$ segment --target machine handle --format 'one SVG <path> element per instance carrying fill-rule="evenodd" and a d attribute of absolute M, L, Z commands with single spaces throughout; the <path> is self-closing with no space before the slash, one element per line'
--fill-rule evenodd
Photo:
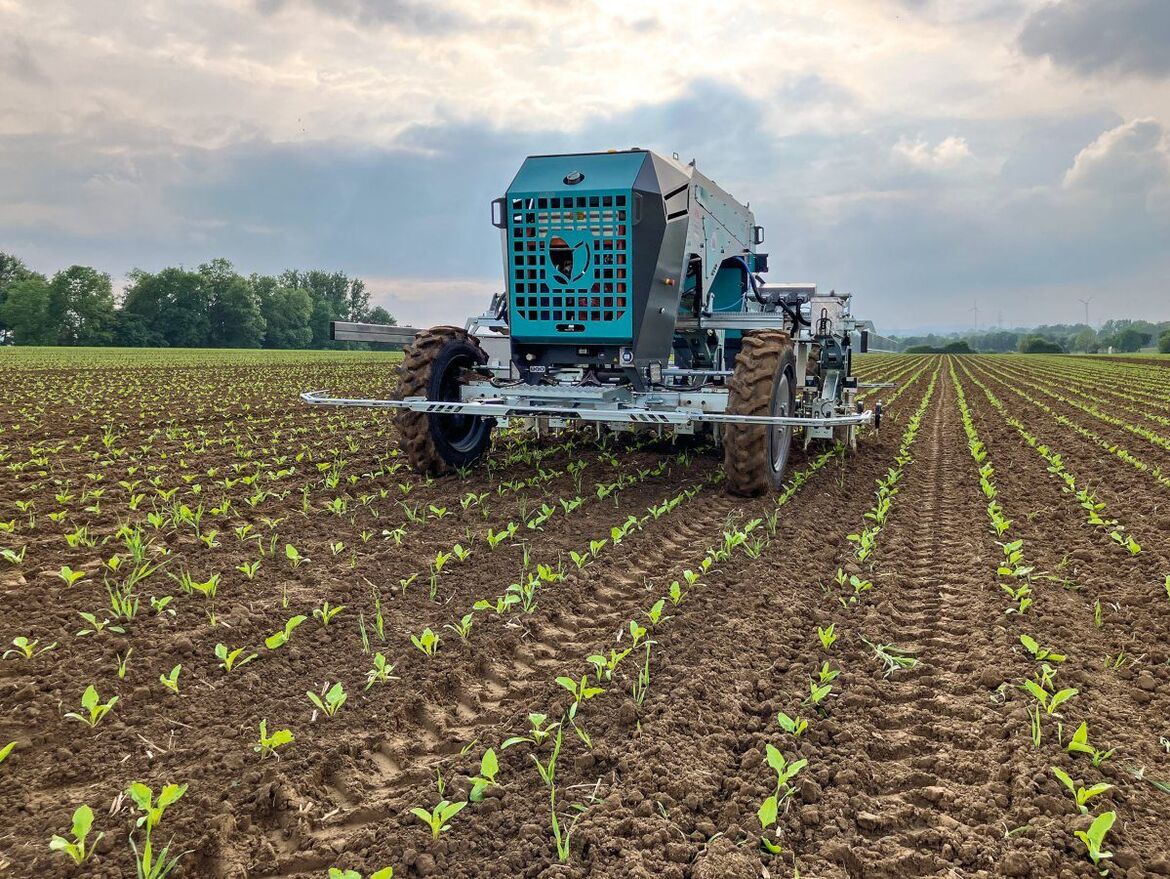
<path fill-rule="evenodd" d="M 506 228 L 507 224 L 505 209 L 505 197 L 499 197 L 491 201 L 491 213 L 492 225 L 501 229 Z"/>

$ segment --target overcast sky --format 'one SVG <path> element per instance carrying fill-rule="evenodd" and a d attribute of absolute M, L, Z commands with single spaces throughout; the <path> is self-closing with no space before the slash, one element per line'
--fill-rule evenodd
<path fill-rule="evenodd" d="M 273 272 L 290 266 L 337 268 L 366 279 L 375 297 L 405 323 L 461 322 L 501 286 L 500 243 L 488 210 L 526 154 L 642 146 L 683 155 L 752 207 L 767 230 L 773 280 L 810 281 L 856 292 L 855 310 L 886 331 L 973 325 L 976 302 L 981 327 L 1083 319 L 1086 296 L 1094 323 L 1116 315 L 1170 319 L 1170 0 L 742 0 L 727 2 L 573 0 L 211 0 L 0 0 L 0 245 L 46 273 L 73 263 L 92 264 L 114 275 L 227 256 L 243 271 Z"/>

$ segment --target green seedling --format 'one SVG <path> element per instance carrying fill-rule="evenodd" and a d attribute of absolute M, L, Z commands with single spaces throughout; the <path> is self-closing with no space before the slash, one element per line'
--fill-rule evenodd
<path fill-rule="evenodd" d="M 461 640 L 466 642 L 473 625 L 474 617 L 474 613 L 468 613 L 462 617 L 460 621 L 454 624 L 448 623 L 444 627 L 449 629 L 456 633 Z"/>
<path fill-rule="evenodd" d="M 831 694 L 832 688 L 831 684 L 826 684 L 820 685 L 814 680 L 810 679 L 810 695 L 803 701 L 811 702 L 817 711 L 823 713 L 825 709 L 822 704 L 827 697 Z"/>
<path fill-rule="evenodd" d="M 328 879 L 363 879 L 362 875 L 358 872 L 353 870 L 342 870 L 336 867 L 329 867 Z M 371 873 L 367 879 L 392 879 L 394 871 L 392 867 L 387 867 Z"/>
<path fill-rule="evenodd" d="M 72 818 L 71 833 L 72 841 L 59 835 L 53 835 L 49 845 L 50 850 L 63 852 L 70 857 L 75 864 L 79 865 L 85 863 L 93 853 L 92 847 L 88 846 L 86 841 L 93 824 L 93 811 L 87 804 L 83 804 L 74 811 Z M 99 833 L 92 843 L 95 847 L 103 837 L 104 833 Z"/>
<path fill-rule="evenodd" d="M 791 717 L 784 712 L 780 711 L 777 718 L 781 728 L 787 733 L 797 737 L 801 736 L 806 730 L 808 726 L 807 720 L 799 717 Z"/>
<path fill-rule="evenodd" d="M 133 648 L 128 648 L 125 654 L 116 654 L 116 672 L 119 680 L 123 680 L 127 672 L 128 661 L 133 652 Z"/>
<path fill-rule="evenodd" d="M 175 665 L 172 669 L 169 674 L 161 675 L 159 677 L 160 682 L 175 694 L 179 694 L 179 677 L 181 669 L 181 665 Z"/>
<path fill-rule="evenodd" d="M 86 688 L 81 699 L 81 707 L 85 713 L 67 712 L 64 716 L 81 722 L 93 729 L 113 708 L 119 700 L 118 696 L 112 697 L 109 702 L 102 704 L 96 688 L 91 684 Z"/>
<path fill-rule="evenodd" d="M 268 637 L 265 641 L 265 646 L 270 650 L 274 650 L 283 646 L 289 641 L 294 630 L 306 620 L 306 616 L 298 614 L 287 620 L 283 629 Z"/>
<path fill-rule="evenodd" d="M 298 550 L 292 544 L 286 543 L 285 548 L 285 555 L 288 560 L 294 569 L 299 568 L 301 564 L 311 561 L 308 557 L 302 556 Z"/>
<path fill-rule="evenodd" d="M 686 596 L 686 592 L 681 587 L 679 581 L 676 580 L 671 583 L 669 589 L 669 597 L 671 602 L 676 606 L 680 605 Z"/>
<path fill-rule="evenodd" d="M 1020 636 L 1020 642 L 1036 661 L 1043 662 L 1047 661 L 1060 663 L 1067 659 L 1065 655 L 1054 652 L 1052 648 L 1047 648 L 1041 647 L 1035 639 L 1030 636 L 1025 634 Z"/>
<path fill-rule="evenodd" d="M 392 680 L 399 680 L 393 674 L 396 665 L 387 663 L 385 656 L 380 652 L 376 652 L 373 658 L 373 667 L 365 673 L 367 681 L 365 688 L 367 691 L 376 683 L 386 683 Z"/>
<path fill-rule="evenodd" d="M 449 821 L 467 805 L 466 801 L 452 803 L 443 798 L 430 812 L 418 807 L 411 808 L 409 812 L 430 828 L 433 840 L 437 840 L 443 831 L 449 830 Z"/>
<path fill-rule="evenodd" d="M 136 863 L 138 879 L 163 879 L 173 871 L 182 855 L 178 855 L 168 860 L 170 847 L 169 842 L 156 857 L 153 850 L 152 836 L 167 808 L 179 800 L 187 790 L 187 785 L 166 784 L 160 791 L 157 802 L 151 789 L 141 782 L 135 782 L 127 790 L 127 794 L 143 814 L 137 819 L 136 826 L 144 829 L 144 844 L 140 853 L 133 836 L 130 840 Z"/>
<path fill-rule="evenodd" d="M 345 609 L 345 605 L 333 606 L 326 600 L 321 607 L 313 610 L 313 616 L 320 621 L 323 627 L 327 627 L 330 623 L 341 611 Z"/>
<path fill-rule="evenodd" d="M 412 644 L 419 650 L 429 657 L 434 656 L 440 644 L 440 638 L 428 626 L 417 636 L 412 634 L 410 637 Z"/>
<path fill-rule="evenodd" d="M 307 691 L 306 695 L 314 706 L 330 717 L 334 717 L 348 699 L 341 682 L 336 682 L 330 687 L 327 683 L 323 688 L 323 697 L 311 691 Z"/>
<path fill-rule="evenodd" d="M 38 649 L 39 639 L 31 640 L 24 636 L 16 636 L 11 643 L 15 646 L 4 652 L 2 659 L 8 659 L 12 655 L 28 660 L 58 647 L 57 641 Z"/>
<path fill-rule="evenodd" d="M 261 761 L 271 756 L 275 756 L 277 749 L 295 741 L 293 734 L 289 729 L 276 730 L 269 736 L 266 719 L 261 719 L 259 726 L 259 735 L 257 743 L 253 746 L 253 750 L 260 754 Z"/>
<path fill-rule="evenodd" d="M 1065 702 L 1079 694 L 1079 690 L 1075 688 L 1066 688 L 1051 694 L 1037 683 L 1029 679 L 1024 681 L 1023 686 L 1040 704 L 1050 716 L 1055 714 L 1058 707 Z"/>
<path fill-rule="evenodd" d="M 1076 806 L 1081 814 L 1087 814 L 1089 810 L 1088 804 L 1091 799 L 1112 789 L 1113 785 L 1106 783 L 1098 783 L 1088 787 L 1078 784 L 1066 773 L 1058 767 L 1052 767 L 1052 771 L 1070 792 L 1073 796 Z"/>
<path fill-rule="evenodd" d="M 1088 856 L 1094 865 L 1100 867 L 1100 862 L 1113 857 L 1112 852 L 1103 850 L 1104 838 L 1116 822 L 1116 812 L 1108 811 L 1097 816 L 1092 823 L 1087 831 L 1078 830 L 1073 831 L 1086 847 Z"/>
<path fill-rule="evenodd" d="M 829 662 L 825 660 L 818 671 L 819 684 L 831 684 L 840 674 L 840 670 L 832 669 Z"/>
<path fill-rule="evenodd" d="M 588 685 L 588 675 L 583 675 L 579 682 L 567 676 L 560 676 L 556 678 L 556 682 L 570 693 L 575 699 L 571 710 L 575 713 L 576 708 L 583 702 L 605 692 L 601 687 L 592 687 Z"/>
<path fill-rule="evenodd" d="M 551 753 L 547 761 L 542 763 L 534 753 L 529 755 L 536 765 L 539 774 L 546 786 L 553 790 L 555 786 L 555 777 L 556 767 L 563 742 L 563 727 L 557 723 L 556 735 Z"/>
<path fill-rule="evenodd" d="M 1093 767 L 1098 767 L 1114 753 L 1115 749 L 1104 751 L 1099 750 L 1091 746 L 1088 741 L 1088 729 L 1087 722 L 1082 722 L 1075 732 L 1065 749 L 1071 753 L 1080 753 L 1089 754 Z"/>
<path fill-rule="evenodd" d="M 631 653 L 631 647 L 621 651 L 611 648 L 608 657 L 598 654 L 594 654 L 587 657 L 587 661 L 593 665 L 598 682 L 604 681 L 611 681 L 618 665 L 623 659 Z"/>
<path fill-rule="evenodd" d="M 17 743 L 15 740 L 0 748 L 0 764 L 3 764 L 6 759 L 7 759 L 14 749 Z"/>
<path fill-rule="evenodd" d="M 539 747 L 560 725 L 560 721 L 555 721 L 546 725 L 548 719 L 545 714 L 537 713 L 530 713 L 528 717 L 530 728 L 528 736 L 514 736 L 507 739 L 501 744 L 501 750 L 505 750 L 510 747 L 522 743 L 530 743 Z"/>
<path fill-rule="evenodd" d="M 61 567 L 57 574 L 60 579 L 65 582 L 66 586 L 70 587 L 86 576 L 86 571 L 75 571 L 70 567 L 66 565 Z"/>
<path fill-rule="evenodd" d="M 258 658 L 257 654 L 253 653 L 241 659 L 241 655 L 247 649 L 243 647 L 230 650 L 222 643 L 215 644 L 214 653 L 216 658 L 220 660 L 220 667 L 230 674 L 235 668 L 240 667 Z"/>
<path fill-rule="evenodd" d="M 838 637 L 835 631 L 835 624 L 830 624 L 826 629 L 818 626 L 817 631 L 818 638 L 822 646 L 823 650 L 828 651 L 836 641 Z"/>
<path fill-rule="evenodd" d="M 261 560 L 258 559 L 252 562 L 245 562 L 236 567 L 249 581 L 254 579 L 261 564 Z"/>
<path fill-rule="evenodd" d="M 481 760 L 479 775 L 472 779 L 472 786 L 469 796 L 470 802 L 480 802 L 483 798 L 485 789 L 496 783 L 495 779 L 499 769 L 498 761 L 495 752 L 492 748 L 488 748 Z"/>

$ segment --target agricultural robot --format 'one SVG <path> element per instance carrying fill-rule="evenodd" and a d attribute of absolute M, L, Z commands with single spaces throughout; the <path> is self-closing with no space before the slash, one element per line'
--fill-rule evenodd
<path fill-rule="evenodd" d="M 780 488 L 795 430 L 805 442 L 840 439 L 853 447 L 859 425 L 880 423 L 880 405 L 870 412 L 855 401 L 859 384 L 850 371 L 853 349 L 866 350 L 867 336 L 850 314 L 850 294 L 820 293 L 813 284 L 767 284 L 760 276 L 768 270 L 767 255 L 756 250 L 765 238 L 751 211 L 690 164 L 641 150 L 527 157 L 504 196 L 492 202 L 492 223 L 500 230 L 507 286 L 485 313 L 460 326 L 440 326 L 425 330 L 336 322 L 331 333 L 338 340 L 407 342 L 400 380 L 401 400 L 337 398 L 319 391 L 301 395 L 308 404 L 395 408 L 404 451 L 417 470 L 436 474 L 470 466 L 486 453 L 495 424 L 517 418 L 540 432 L 592 421 L 598 430 L 647 428 L 682 436 L 705 432 L 722 444 L 728 489 L 738 495 L 757 495 Z"/>

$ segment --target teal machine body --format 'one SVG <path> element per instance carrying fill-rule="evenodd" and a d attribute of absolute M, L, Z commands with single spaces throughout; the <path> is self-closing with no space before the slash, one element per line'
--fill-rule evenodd
<path fill-rule="evenodd" d="M 503 196 L 494 203 L 493 222 L 501 229 L 506 275 L 506 314 L 515 366 L 526 379 L 538 378 L 554 368 L 576 367 L 603 372 L 665 365 L 673 353 L 676 365 L 721 368 L 735 359 L 739 334 L 733 330 L 712 334 L 678 328 L 679 319 L 696 318 L 703 312 L 728 313 L 751 309 L 755 273 L 767 270 L 766 257 L 754 249 L 763 236 L 750 211 L 693 167 L 645 150 L 528 157 Z"/>

